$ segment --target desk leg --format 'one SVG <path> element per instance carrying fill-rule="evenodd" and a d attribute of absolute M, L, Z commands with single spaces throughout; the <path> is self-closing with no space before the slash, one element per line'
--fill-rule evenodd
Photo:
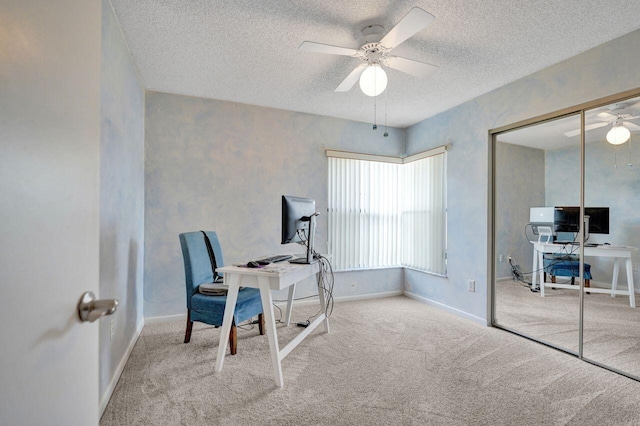
<path fill-rule="evenodd" d="M 285 315 L 286 326 L 289 327 L 291 318 L 292 308 L 295 293 L 295 289 L 296 285 L 295 283 L 290 286 L 289 287 L 288 300 L 286 310 L 286 317 Z"/>
<path fill-rule="evenodd" d="M 279 353 L 279 345 L 276 330 L 275 316 L 273 309 L 273 302 L 268 277 L 258 276 L 258 280 L 263 310 L 265 316 L 266 330 L 271 354 L 273 370 L 274 369 L 276 384 L 279 388 L 283 386 L 283 377 Z"/>
<path fill-rule="evenodd" d="M 222 327 L 221 330 L 218 352 L 215 365 L 215 371 L 219 372 L 222 370 L 231 327 L 239 289 L 240 276 L 237 274 L 226 274 L 225 279 L 228 283 L 229 287 L 226 301 Z"/>
<path fill-rule="evenodd" d="M 631 258 L 626 258 L 626 269 L 627 279 L 629 294 L 630 306 L 635 309 L 635 291 L 633 277 L 632 262 Z"/>
<path fill-rule="evenodd" d="M 324 324 L 325 332 L 328 333 L 330 332 L 329 321 L 327 315 L 326 317 L 327 309 L 327 303 L 325 295 L 324 288 L 323 289 L 322 284 L 318 279 L 317 282 L 318 293 L 321 309 L 324 316 L 324 321 L 323 319 Z"/>
<path fill-rule="evenodd" d="M 537 268 L 534 272 L 534 274 L 539 274 L 539 279 L 540 283 L 539 285 L 541 297 L 545 297 L 545 292 L 544 269 L 544 253 L 540 252 L 538 252 L 538 257 Z"/>
<path fill-rule="evenodd" d="M 532 271 L 532 284 L 531 289 L 534 290 L 537 288 L 537 280 L 538 260 L 538 252 L 535 248 L 535 245 L 533 250 Z"/>
<path fill-rule="evenodd" d="M 617 289 L 617 285 L 619 274 L 620 258 L 615 257 L 614 261 L 614 265 L 612 279 L 612 287 L 611 297 L 614 298 L 615 296 L 615 292 Z"/>

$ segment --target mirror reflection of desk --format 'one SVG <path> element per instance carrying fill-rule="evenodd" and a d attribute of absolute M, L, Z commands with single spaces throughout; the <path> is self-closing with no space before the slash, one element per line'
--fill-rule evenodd
<path fill-rule="evenodd" d="M 595 246 L 584 246 L 584 257 L 609 257 L 614 258 L 614 264 L 611 289 L 604 289 L 591 287 L 584 290 L 592 293 L 607 293 L 614 297 L 617 295 L 628 295 L 630 306 L 635 308 L 635 298 L 631 255 L 633 251 L 638 249 L 633 247 L 606 245 L 599 245 Z M 565 244 L 561 244 L 549 242 L 533 242 L 534 250 L 533 249 L 532 289 L 538 289 L 538 279 L 541 297 L 545 296 L 545 287 L 563 288 L 570 289 L 578 289 L 582 286 L 575 286 L 553 283 L 545 283 L 544 278 L 544 268 L 543 258 L 544 254 L 566 255 L 579 254 L 580 250 L 580 245 Z M 617 289 L 617 284 L 620 266 L 623 260 L 625 265 L 627 280 L 627 290 L 621 290 Z"/>

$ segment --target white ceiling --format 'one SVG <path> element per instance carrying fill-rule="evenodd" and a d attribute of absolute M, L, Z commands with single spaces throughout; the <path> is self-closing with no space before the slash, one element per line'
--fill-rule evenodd
<path fill-rule="evenodd" d="M 385 0 L 298 0 L 111 0 L 145 87 L 150 90 L 231 101 L 372 123 L 374 111 L 373 99 L 364 95 L 357 85 L 348 93 L 335 93 L 334 89 L 360 61 L 356 58 L 310 53 L 297 50 L 303 40 L 359 49 L 359 31 L 368 24 L 377 23 L 389 30 L 415 5 L 437 17 L 432 24 L 393 50 L 394 55 L 438 65 L 439 69 L 430 77 L 423 80 L 388 68 L 389 88 L 378 99 L 378 121 L 384 120 L 384 106 L 386 102 L 388 125 L 403 128 L 534 72 L 634 30 L 640 28 L 640 0 L 432 0 L 401 1 Z"/>

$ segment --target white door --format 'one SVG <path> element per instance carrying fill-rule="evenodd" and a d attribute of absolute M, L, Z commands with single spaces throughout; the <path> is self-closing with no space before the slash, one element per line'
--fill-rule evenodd
<path fill-rule="evenodd" d="M 66 0 L 62 3 L 31 0 L 7 0 L 0 3 L 0 346 L 0 425 L 93 425 L 98 423 L 98 323 L 79 323 L 75 305 L 86 289 L 98 294 L 99 260 L 99 193 L 101 0 Z"/>

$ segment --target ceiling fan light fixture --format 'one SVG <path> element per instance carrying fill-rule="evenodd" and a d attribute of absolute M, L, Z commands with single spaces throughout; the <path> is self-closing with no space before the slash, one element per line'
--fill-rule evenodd
<path fill-rule="evenodd" d="M 359 80 L 360 88 L 365 95 L 374 97 L 379 95 L 386 89 L 387 83 L 387 77 L 386 73 L 379 63 L 368 65 L 362 73 Z"/>
<path fill-rule="evenodd" d="M 630 139 L 631 134 L 629 130 L 622 124 L 614 124 L 612 128 L 608 132 L 606 136 L 606 140 L 611 144 L 615 145 L 619 145 L 624 143 Z"/>

